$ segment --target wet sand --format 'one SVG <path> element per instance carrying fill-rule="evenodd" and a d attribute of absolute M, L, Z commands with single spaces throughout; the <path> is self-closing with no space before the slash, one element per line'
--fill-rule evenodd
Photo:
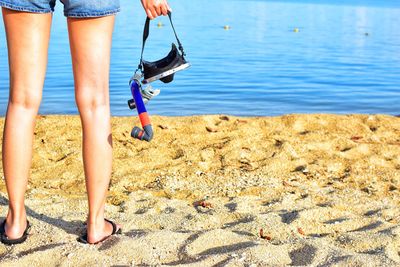
<path fill-rule="evenodd" d="M 107 216 L 123 225 L 123 233 L 95 246 L 81 244 L 76 241 L 77 236 L 84 231 L 87 206 L 82 165 L 80 120 L 78 116 L 38 116 L 35 133 L 34 152 L 26 204 L 30 221 L 33 226 L 28 241 L 21 245 L 9 247 L 0 244 L 0 266 L 269 266 L 303 265 L 322 266 L 400 266 L 400 117 L 384 115 L 334 115 L 322 114 L 298 115 L 294 114 L 277 117 L 240 117 L 221 115 L 178 117 L 151 116 L 156 137 L 149 143 L 130 138 L 131 127 L 139 124 L 137 117 L 114 117 L 112 121 L 114 154 L 112 179 L 106 206 Z M 0 184 L 1 220 L 6 215 L 7 197 L 3 178 Z M 4 118 L 0 119 L 0 127 L 3 128 Z"/>

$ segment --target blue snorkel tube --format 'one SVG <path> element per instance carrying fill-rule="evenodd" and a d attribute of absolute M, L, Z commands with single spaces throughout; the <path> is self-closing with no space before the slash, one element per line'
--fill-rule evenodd
<path fill-rule="evenodd" d="M 135 105 L 138 113 L 139 118 L 141 122 L 143 129 L 139 128 L 141 127 L 134 126 L 131 132 L 132 137 L 140 140 L 144 140 L 148 142 L 153 138 L 153 131 L 148 113 L 147 112 L 142 96 L 141 91 L 140 75 L 135 74 L 129 82 L 132 96 Z M 127 103 L 131 106 L 132 100 Z"/>

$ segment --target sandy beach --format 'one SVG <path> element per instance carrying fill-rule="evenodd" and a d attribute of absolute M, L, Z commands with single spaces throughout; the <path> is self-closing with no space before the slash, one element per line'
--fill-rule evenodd
<path fill-rule="evenodd" d="M 32 227 L 30 236 L 25 244 L 9 247 L 0 244 L 0 266 L 288 266 L 400 266 L 400 117 L 384 115 L 360 115 L 294 114 L 276 117 L 240 117 L 221 115 L 178 117 L 151 116 L 155 137 L 149 144 L 130 138 L 130 129 L 139 122 L 136 116 L 112 118 L 114 156 L 112 177 L 106 209 L 108 218 L 123 224 L 123 232 L 96 246 L 78 243 L 76 239 L 84 230 L 87 209 L 81 151 L 81 129 L 79 117 L 59 115 L 39 116 L 36 125 L 33 160 L 26 200 L 28 214 Z M 0 187 L 1 221 L 6 214 L 7 202 L 6 188 L 2 176 Z M 0 127 L 3 128 L 4 118 L 0 119 Z"/>

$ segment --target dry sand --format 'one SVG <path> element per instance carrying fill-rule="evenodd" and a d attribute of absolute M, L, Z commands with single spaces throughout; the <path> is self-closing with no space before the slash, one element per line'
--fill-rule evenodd
<path fill-rule="evenodd" d="M 314 266 L 400 266 L 400 118 L 386 115 L 314 115 L 289 115 L 277 117 L 239 117 L 220 115 L 181 117 L 151 117 L 156 137 L 149 143 L 132 139 L 129 134 L 132 126 L 139 124 L 136 117 L 113 117 L 114 157 L 112 179 L 107 205 L 107 216 L 123 224 L 123 233 L 95 246 L 77 243 L 76 238 L 85 228 L 84 222 L 87 208 L 81 154 L 81 134 L 80 121 L 77 116 L 39 116 L 36 125 L 33 162 L 26 203 L 29 219 L 33 226 L 28 241 L 23 244 L 11 247 L 0 245 L 0 266 L 253 266 L 309 265 Z M 1 220 L 5 215 L 8 202 L 3 179 L 0 184 Z M 0 122 L 3 128 L 4 118 Z"/>

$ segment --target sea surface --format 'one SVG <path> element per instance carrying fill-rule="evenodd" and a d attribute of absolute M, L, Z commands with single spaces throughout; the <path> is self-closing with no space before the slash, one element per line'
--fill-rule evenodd
<path fill-rule="evenodd" d="M 372 114 L 379 113 L 395 115 L 400 114 L 400 1 L 396 0 L 306 0 L 300 1 L 232 0 L 170 0 L 175 27 L 187 53 L 187 58 L 193 66 L 176 74 L 173 82 L 168 85 L 157 81 L 152 85 L 161 90 L 160 95 L 151 100 L 147 106 L 149 113 L 161 115 L 227 114 L 245 116 L 273 116 L 291 113 L 363 113 Z M 139 62 L 145 14 L 138 0 L 121 0 L 122 11 L 117 15 L 113 41 L 110 80 L 111 111 L 114 116 L 137 115 L 126 106 L 130 95 L 128 82 Z M 58 2 L 54 13 L 50 44 L 48 68 L 40 110 L 40 114 L 78 114 L 75 102 L 66 21 L 62 13 L 62 4 Z M 154 19 L 143 58 L 150 61 L 162 58 L 169 52 L 174 36 L 166 17 Z M 0 23 L 0 116 L 6 113 L 9 90 L 7 56 L 4 26 Z M 156 27 L 161 22 L 164 27 Z"/>

